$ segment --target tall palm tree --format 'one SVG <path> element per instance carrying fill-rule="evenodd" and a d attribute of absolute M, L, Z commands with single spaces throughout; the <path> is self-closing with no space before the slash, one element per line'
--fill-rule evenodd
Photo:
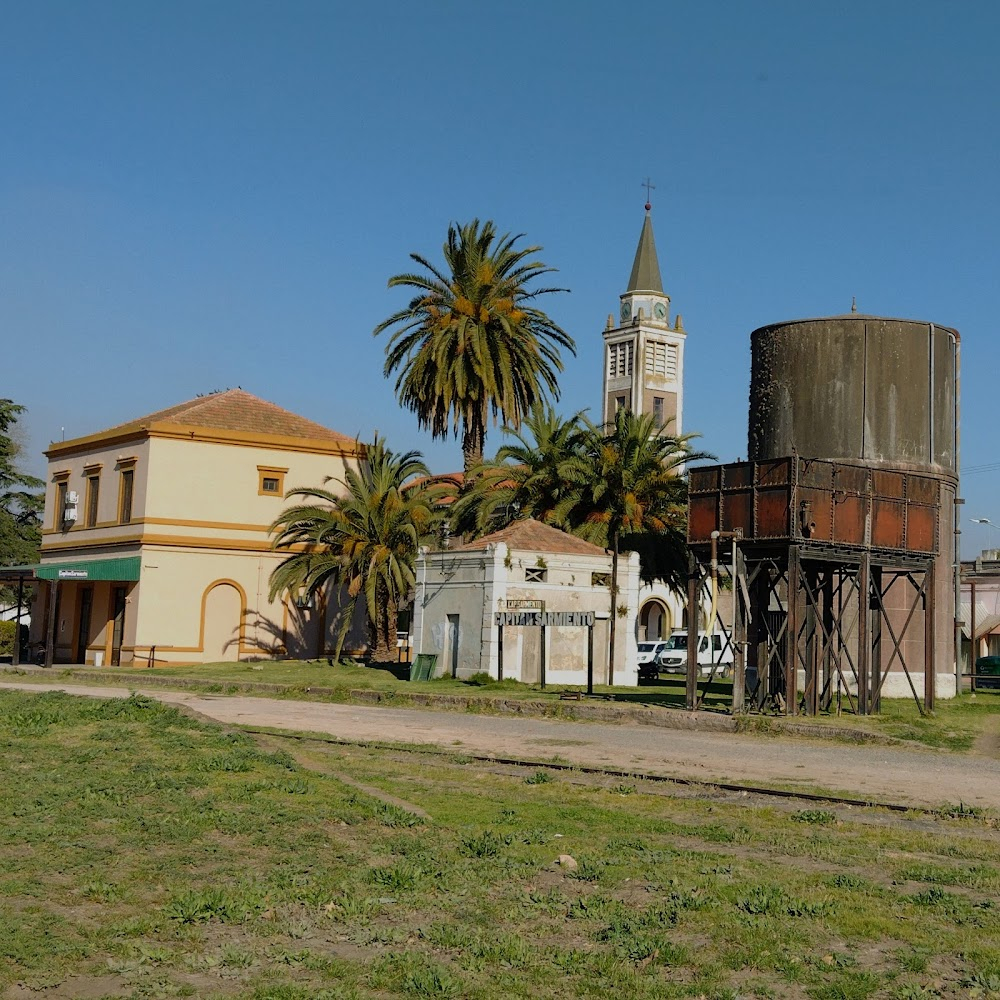
<path fill-rule="evenodd" d="M 618 602 L 619 555 L 623 549 L 647 551 L 646 578 L 657 577 L 676 587 L 685 579 L 687 488 L 681 473 L 686 462 L 712 457 L 691 449 L 692 435 L 673 435 L 660 428 L 652 414 L 638 415 L 623 407 L 611 422 L 600 428 L 589 423 L 582 449 L 565 464 L 565 471 L 576 487 L 579 500 L 572 511 L 573 533 L 612 551 L 609 683 L 613 680 Z"/>
<path fill-rule="evenodd" d="M 452 508 L 453 530 L 482 535 L 522 517 L 532 517 L 566 530 L 612 552 L 610 662 L 614 663 L 620 552 L 639 551 L 641 576 L 646 583 L 661 580 L 675 589 L 683 589 L 687 572 L 686 516 L 687 488 L 683 473 L 685 463 L 712 457 L 691 448 L 692 435 L 677 436 L 658 426 L 653 415 L 637 415 L 623 408 L 608 425 L 594 426 L 579 413 L 563 421 L 550 407 L 536 406 L 527 416 L 522 433 L 510 432 L 517 442 L 501 448 L 494 460 L 475 469 Z"/>
<path fill-rule="evenodd" d="M 303 497 L 307 502 L 287 508 L 271 525 L 275 549 L 294 550 L 270 575 L 270 600 L 280 593 L 315 595 L 329 587 L 345 589 L 347 604 L 339 610 L 335 657 L 339 657 L 360 597 L 364 595 L 374 660 L 383 661 L 394 658 L 397 612 L 414 587 L 416 562 L 420 545 L 432 536 L 440 515 L 431 495 L 433 489 L 407 484 L 416 477 L 426 477 L 429 473 L 418 452 L 394 453 L 377 436 L 360 468 L 348 468 L 337 492 L 324 487 L 296 488 L 287 495 Z"/>
<path fill-rule="evenodd" d="M 398 372 L 395 388 L 401 404 L 416 413 L 420 426 L 429 428 L 436 439 L 461 432 L 466 473 L 482 462 L 488 417 L 517 429 L 533 403 L 547 394 L 558 399 L 557 373 L 563 369 L 559 348 L 575 353 L 575 341 L 533 303 L 541 296 L 566 289 L 530 286 L 542 276 L 556 270 L 530 257 L 542 248 L 538 246 L 516 247 L 523 234 L 498 236 L 493 222 L 474 219 L 470 224 L 449 226 L 442 268 L 418 254 L 409 255 L 425 273 L 401 273 L 389 279 L 389 287 L 402 286 L 416 291 L 409 303 L 375 328 L 375 336 L 395 327 L 386 348 L 385 376 Z"/>
<path fill-rule="evenodd" d="M 567 477 L 566 462 L 578 453 L 584 440 L 583 411 L 567 419 L 557 416 L 551 405 L 536 402 L 526 416 L 521 431 L 505 430 L 515 441 L 502 446 L 491 461 L 475 468 L 458 496 L 451 512 L 453 532 L 465 535 L 480 536 L 502 528 L 518 517 L 530 517 L 560 527 L 568 527 L 568 517 L 579 501 L 576 487 Z"/>

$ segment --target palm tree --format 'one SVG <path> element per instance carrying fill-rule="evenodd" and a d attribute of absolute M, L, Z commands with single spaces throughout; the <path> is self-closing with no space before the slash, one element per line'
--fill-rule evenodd
<path fill-rule="evenodd" d="M 600 428 L 589 423 L 582 449 L 565 464 L 564 470 L 576 487 L 578 500 L 570 516 L 575 534 L 612 551 L 609 683 L 613 681 L 616 634 L 619 556 L 622 549 L 646 551 L 645 579 L 658 578 L 677 588 L 686 577 L 686 533 L 687 489 L 682 474 L 685 463 L 712 457 L 691 449 L 692 435 L 674 435 L 664 432 L 651 414 L 638 415 L 623 407 L 611 422 Z"/>
<path fill-rule="evenodd" d="M 551 405 L 536 402 L 526 416 L 521 431 L 505 430 L 515 441 L 502 447 L 491 461 L 475 468 L 457 497 L 452 512 L 452 531 L 463 535 L 480 536 L 502 528 L 518 517 L 530 517 L 560 527 L 568 527 L 568 516 L 579 500 L 575 485 L 568 480 L 565 467 L 568 460 L 579 452 L 584 439 L 583 411 L 567 419 L 557 416 Z"/>
<path fill-rule="evenodd" d="M 533 304 L 541 296 L 566 289 L 529 287 L 539 278 L 555 269 L 530 258 L 541 246 L 516 247 L 523 234 L 498 236 L 493 222 L 474 219 L 470 224 L 449 226 L 442 268 L 418 254 L 409 255 L 426 273 L 401 273 L 389 279 L 388 287 L 404 286 L 417 292 L 408 304 L 374 328 L 376 335 L 395 327 L 386 348 L 385 376 L 398 372 L 395 388 L 401 404 L 416 413 L 420 426 L 429 428 L 436 439 L 461 432 L 466 474 L 482 462 L 488 416 L 517 430 L 533 403 L 547 394 L 558 399 L 557 373 L 563 369 L 559 348 L 575 353 L 574 340 Z"/>
<path fill-rule="evenodd" d="M 329 587 L 344 588 L 348 601 L 338 612 L 338 627 L 335 657 L 339 657 L 360 597 L 364 595 L 374 660 L 383 661 L 394 658 L 397 612 L 414 587 L 415 565 L 420 545 L 432 536 L 440 516 L 432 498 L 433 488 L 406 484 L 429 473 L 418 452 L 394 453 L 377 436 L 360 468 L 348 468 L 337 492 L 324 487 L 296 488 L 287 495 L 301 497 L 308 501 L 288 508 L 271 524 L 275 549 L 294 550 L 270 575 L 270 600 L 280 593 L 315 595 Z"/>

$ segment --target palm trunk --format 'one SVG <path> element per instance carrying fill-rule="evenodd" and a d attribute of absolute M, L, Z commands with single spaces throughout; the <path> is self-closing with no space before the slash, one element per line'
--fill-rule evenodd
<path fill-rule="evenodd" d="M 611 612 L 609 634 L 609 651 L 608 682 L 609 686 L 613 686 L 615 656 L 616 650 L 616 631 L 617 609 L 618 580 L 619 544 L 617 531 L 613 533 L 612 546 L 611 603 Z"/>
<path fill-rule="evenodd" d="M 373 661 L 382 663 L 391 662 L 396 658 L 396 625 L 398 608 L 395 602 L 386 599 L 373 625 L 375 633 L 375 642 L 373 652 Z"/>
<path fill-rule="evenodd" d="M 485 441 L 485 430 L 487 415 L 487 410 L 484 402 L 478 421 L 466 418 L 463 430 L 462 446 L 464 462 L 464 471 L 467 479 L 472 469 L 482 464 Z"/>

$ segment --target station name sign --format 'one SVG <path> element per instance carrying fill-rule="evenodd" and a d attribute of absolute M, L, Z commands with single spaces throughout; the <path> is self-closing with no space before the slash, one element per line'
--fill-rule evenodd
<path fill-rule="evenodd" d="M 494 613 L 494 624 L 498 626 L 563 626 L 592 627 L 595 621 L 595 613 L 591 611 L 565 611 L 561 612 L 534 610 L 509 610 Z"/>
<path fill-rule="evenodd" d="M 58 579 L 89 579 L 89 574 L 87 569 L 67 569 L 58 569 Z"/>

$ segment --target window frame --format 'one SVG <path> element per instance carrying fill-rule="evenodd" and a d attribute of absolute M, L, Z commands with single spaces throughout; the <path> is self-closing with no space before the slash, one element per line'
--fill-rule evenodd
<path fill-rule="evenodd" d="M 258 496 L 285 498 L 285 477 L 289 470 L 281 467 L 258 465 Z M 265 489 L 266 480 L 276 480 L 276 490 Z"/>
<path fill-rule="evenodd" d="M 100 499 L 100 482 L 103 462 L 87 462 L 83 467 L 82 472 L 84 483 L 83 508 L 81 512 L 82 516 L 77 523 L 84 528 L 95 528 L 98 524 L 98 514 Z"/>
<path fill-rule="evenodd" d="M 64 515 L 68 497 L 68 485 L 70 474 L 69 470 L 53 473 L 52 480 L 55 485 L 54 511 L 52 529 L 53 531 L 66 530 L 66 523 Z"/>
<path fill-rule="evenodd" d="M 96 469 L 85 469 L 86 488 L 85 493 L 84 528 L 95 528 L 98 523 L 98 510 L 100 499 L 100 468 Z"/>
<path fill-rule="evenodd" d="M 118 518 L 118 524 L 124 525 L 131 524 L 133 520 L 135 481 L 135 472 L 136 460 L 119 461 L 118 465 L 119 477 L 118 506 L 117 512 Z"/>

